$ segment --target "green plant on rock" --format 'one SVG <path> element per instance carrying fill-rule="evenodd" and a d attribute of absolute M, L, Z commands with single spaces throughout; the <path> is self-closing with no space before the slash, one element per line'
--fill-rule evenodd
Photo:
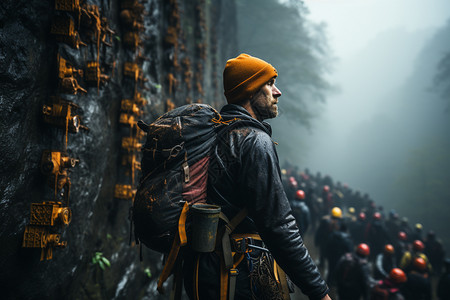
<path fill-rule="evenodd" d="M 92 258 L 92 262 L 94 265 L 98 265 L 102 270 L 105 270 L 105 266 L 110 267 L 111 265 L 109 260 L 105 257 L 104 257 L 102 252 L 95 252 L 94 256 Z"/>
<path fill-rule="evenodd" d="M 151 278 L 152 276 L 151 271 L 149 267 L 148 267 L 144 269 L 144 273 L 146 274 L 148 278 Z"/>

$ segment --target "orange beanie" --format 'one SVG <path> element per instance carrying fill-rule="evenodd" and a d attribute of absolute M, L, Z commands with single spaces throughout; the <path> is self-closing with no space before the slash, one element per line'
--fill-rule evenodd
<path fill-rule="evenodd" d="M 277 71 L 272 65 L 258 58 L 243 53 L 237 57 L 227 61 L 223 74 L 224 93 L 227 99 L 228 103 L 236 103 L 242 100 L 249 98 L 271 79 L 277 76 Z"/>

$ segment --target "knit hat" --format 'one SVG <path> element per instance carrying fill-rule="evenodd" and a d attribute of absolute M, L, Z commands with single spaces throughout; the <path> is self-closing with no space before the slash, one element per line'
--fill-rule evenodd
<path fill-rule="evenodd" d="M 236 103 L 242 100 L 249 98 L 271 79 L 277 76 L 277 71 L 272 65 L 258 58 L 249 55 L 244 53 L 236 57 L 227 61 L 223 74 L 224 93 L 227 99 L 228 103 Z"/>

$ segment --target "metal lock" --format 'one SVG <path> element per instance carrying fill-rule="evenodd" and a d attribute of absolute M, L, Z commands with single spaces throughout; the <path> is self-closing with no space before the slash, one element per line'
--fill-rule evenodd
<path fill-rule="evenodd" d="M 120 184 L 116 184 L 115 186 L 115 190 L 114 197 L 118 199 L 133 200 L 136 193 L 136 189 L 133 189 L 131 185 Z"/>
<path fill-rule="evenodd" d="M 41 170 L 44 175 L 57 175 L 61 173 L 63 169 L 68 168 L 73 168 L 79 161 L 78 159 L 72 158 L 68 156 L 64 153 L 60 151 L 44 150 L 41 161 Z"/>
<path fill-rule="evenodd" d="M 138 105 L 131 100 L 125 99 L 124 98 L 121 102 L 121 110 L 125 112 L 126 112 L 139 116 L 143 113 L 142 112 Z"/>
<path fill-rule="evenodd" d="M 119 119 L 120 124 L 128 126 L 132 128 L 136 127 L 137 123 L 133 115 L 125 113 L 121 113 Z"/>
<path fill-rule="evenodd" d="M 83 70 L 80 70 L 76 69 L 71 65 L 63 58 L 58 54 L 57 56 L 58 72 L 58 76 L 61 80 L 62 79 L 66 77 L 71 77 L 78 76 L 82 77 L 83 75 Z"/>
<path fill-rule="evenodd" d="M 123 41 L 125 46 L 132 50 L 136 50 L 138 48 L 141 43 L 141 40 L 139 34 L 140 33 L 128 31 L 130 32 L 125 32 L 123 35 Z"/>
<path fill-rule="evenodd" d="M 61 202 L 57 202 L 49 201 L 50 202 L 36 203 L 32 203 L 31 206 L 30 221 L 30 225 L 51 226 L 62 225 L 66 226 L 70 224 L 72 217 L 72 213 L 69 207 L 63 207 Z"/>
<path fill-rule="evenodd" d="M 122 148 L 127 151 L 136 151 L 141 149 L 142 148 L 142 144 L 141 143 L 140 144 L 138 139 L 131 137 L 123 137 L 122 140 Z"/>
<path fill-rule="evenodd" d="M 81 124 L 81 118 L 77 115 L 72 115 L 72 111 L 78 109 L 79 106 L 70 101 L 66 101 L 62 99 L 57 99 L 57 101 L 51 104 L 47 104 L 43 105 L 43 118 L 45 122 L 59 128 L 64 129 L 71 133 L 75 133 L 79 132 L 80 128 L 85 130 L 89 129 Z"/>
<path fill-rule="evenodd" d="M 79 49 L 79 45 L 88 46 L 81 41 L 79 34 L 75 29 L 75 24 L 73 19 L 69 16 L 62 16 L 58 15 L 53 19 L 51 27 L 51 32 L 55 37 L 57 41 L 63 42 L 74 48 Z"/>
<path fill-rule="evenodd" d="M 100 67 L 98 62 L 94 61 L 89 61 L 91 62 L 87 62 L 87 65 L 84 78 L 86 82 L 87 83 L 91 85 L 95 85 L 98 87 L 102 84 L 109 80 L 109 76 L 106 75 L 101 73 Z"/>

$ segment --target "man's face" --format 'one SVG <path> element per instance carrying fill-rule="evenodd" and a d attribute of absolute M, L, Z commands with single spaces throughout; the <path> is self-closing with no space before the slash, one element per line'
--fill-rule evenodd
<path fill-rule="evenodd" d="M 278 114 L 278 106 L 277 108 L 278 99 L 281 95 L 280 91 L 275 85 L 275 78 L 273 78 L 265 84 L 253 97 L 250 102 L 252 108 L 258 120 L 261 121 L 266 119 L 275 118 Z"/>

